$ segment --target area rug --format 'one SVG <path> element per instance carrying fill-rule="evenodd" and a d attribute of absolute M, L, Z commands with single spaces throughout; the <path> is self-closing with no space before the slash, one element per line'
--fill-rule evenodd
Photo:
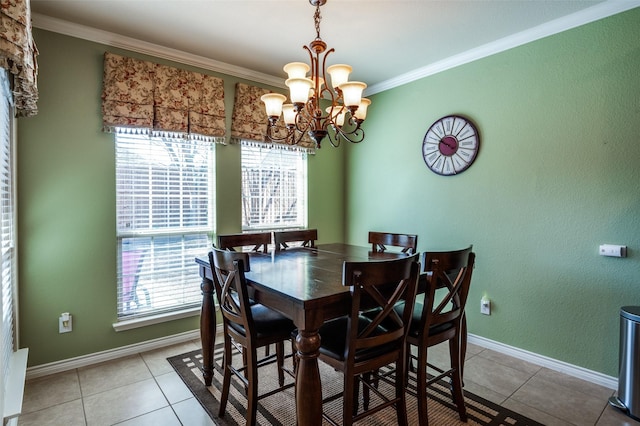
<path fill-rule="evenodd" d="M 239 426 L 245 424 L 246 400 L 243 388 L 238 380 L 233 379 L 229 399 L 224 417 L 218 417 L 219 402 L 222 376 L 220 372 L 220 363 L 222 356 L 222 345 L 217 345 L 214 354 L 215 365 L 213 381 L 210 387 L 205 387 L 201 371 L 202 365 L 202 357 L 200 349 L 167 359 L 180 377 L 214 422 L 220 426 Z M 452 402 L 448 384 L 442 381 L 429 388 L 428 411 L 430 426 L 484 425 L 542 426 L 541 424 L 466 391 L 465 396 L 468 419 L 467 423 L 460 422 L 456 408 Z M 287 426 L 296 424 L 294 388 L 284 391 L 260 400 L 258 404 L 258 424 L 264 426 Z M 342 375 L 319 361 L 324 397 L 342 392 Z M 277 385 L 277 367 L 273 364 L 260 368 L 259 373 L 259 394 L 266 392 Z M 387 408 L 356 424 L 363 425 L 393 425 L 397 423 L 394 408 Z M 338 399 L 323 406 L 323 411 L 340 423 L 342 408 L 342 400 Z M 409 425 L 418 425 L 417 403 L 416 398 L 407 394 L 407 406 Z M 381 382 L 379 388 L 392 394 L 392 387 Z M 293 380 L 285 374 L 286 380 Z"/>

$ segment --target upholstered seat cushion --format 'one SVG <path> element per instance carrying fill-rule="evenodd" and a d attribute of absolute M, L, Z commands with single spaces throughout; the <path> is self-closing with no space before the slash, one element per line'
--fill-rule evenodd
<path fill-rule="evenodd" d="M 421 324 L 421 318 L 423 309 L 423 305 L 422 301 L 416 301 L 414 307 L 412 315 L 412 320 L 410 325 L 408 334 L 409 336 L 418 337 L 422 333 Z M 452 328 L 454 324 L 450 322 L 442 324 L 429 327 L 429 335 L 435 335 Z M 404 302 L 399 302 L 394 309 L 400 314 L 401 314 L 404 308 Z"/>
<path fill-rule="evenodd" d="M 286 337 L 295 327 L 292 321 L 279 313 L 261 304 L 256 303 L 250 306 L 258 339 L 263 335 L 282 335 Z M 239 324 L 231 322 L 229 325 L 241 334 L 245 334 L 244 328 Z"/>
<path fill-rule="evenodd" d="M 343 361 L 346 347 L 347 335 L 346 337 L 348 317 L 342 317 L 326 322 L 320 329 L 321 342 L 320 353 L 329 357 Z M 372 349 L 359 350 L 356 354 L 355 361 L 360 361 L 375 357 L 387 352 L 397 349 L 397 344 L 380 345 Z M 360 314 L 359 319 L 358 328 L 359 332 L 365 329 L 373 321 L 369 318 Z M 371 336 L 379 335 L 389 331 L 382 327 L 378 326 Z"/>

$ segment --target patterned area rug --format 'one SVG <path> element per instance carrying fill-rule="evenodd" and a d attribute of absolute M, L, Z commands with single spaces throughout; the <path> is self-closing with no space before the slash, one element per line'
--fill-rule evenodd
<path fill-rule="evenodd" d="M 198 350 L 168 358 L 169 362 L 215 423 L 221 426 L 239 426 L 245 424 L 246 400 L 242 386 L 238 380 L 233 379 L 225 415 L 221 418 L 217 417 L 221 385 L 220 363 L 222 356 L 222 345 L 216 345 L 215 356 L 215 371 L 211 387 L 205 387 L 201 372 L 202 362 L 201 350 Z M 468 419 L 467 423 L 461 422 L 451 398 L 447 383 L 441 382 L 429 388 L 428 412 L 430 425 L 434 426 L 471 425 L 488 425 L 541 426 L 541 424 L 466 391 L 465 396 Z M 260 400 L 258 406 L 258 425 L 296 425 L 294 389 L 292 388 Z M 342 384 L 342 375 L 319 361 L 324 397 L 341 392 Z M 259 369 L 259 394 L 267 392 L 277 384 L 277 371 L 274 363 Z M 396 416 L 394 408 L 388 408 L 359 422 L 360 425 L 396 425 Z M 410 425 L 418 425 L 417 401 L 415 397 L 407 394 L 407 410 Z M 323 406 L 323 410 L 340 423 L 342 408 L 341 398 Z M 380 382 L 380 389 L 393 393 L 392 387 Z M 285 374 L 286 380 L 293 380 Z M 372 405 L 375 400 L 372 393 Z"/>

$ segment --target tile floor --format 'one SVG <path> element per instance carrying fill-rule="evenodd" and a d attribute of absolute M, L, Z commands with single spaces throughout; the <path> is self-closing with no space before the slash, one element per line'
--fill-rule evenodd
<path fill-rule="evenodd" d="M 138 426 L 146 425 L 161 426 L 184 425 L 189 426 L 214 425 L 166 360 L 170 356 L 197 349 L 201 342 L 194 341 L 157 350 L 150 351 L 108 362 L 31 380 L 26 383 L 23 414 L 19 419 L 20 426 L 42 426 L 109 425 Z M 635 421 L 608 406 L 607 400 L 615 391 L 470 344 L 465 367 L 465 389 L 550 426 L 578 425 L 617 426 L 640 426 L 640 422 Z M 432 360 L 448 356 L 443 349 L 437 347 L 428 354 Z"/>

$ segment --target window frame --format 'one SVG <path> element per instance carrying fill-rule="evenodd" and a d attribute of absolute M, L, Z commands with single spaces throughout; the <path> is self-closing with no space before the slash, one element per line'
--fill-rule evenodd
<path fill-rule="evenodd" d="M 117 296 L 116 321 L 113 325 L 116 332 L 180 318 L 198 315 L 200 311 L 201 297 L 199 270 L 194 258 L 211 246 L 215 223 L 215 151 L 213 143 L 179 134 L 164 133 L 159 135 L 119 128 L 115 133 L 116 156 L 116 193 Z M 200 159 L 198 173 L 188 168 L 188 162 L 165 161 L 166 166 L 159 166 L 158 153 L 147 153 L 147 158 L 141 161 L 132 152 L 138 148 L 133 145 L 136 141 L 148 145 L 156 144 L 162 149 L 168 141 L 172 150 L 185 154 L 188 146 Z M 181 298 L 180 291 L 185 294 L 185 302 L 172 302 L 164 307 L 152 307 L 165 289 L 178 289 L 176 297 Z M 136 292 L 144 302 L 126 306 L 124 280 L 136 282 L 132 287 L 149 293 Z M 142 255 L 135 258 L 123 255 L 131 250 L 146 250 Z M 168 176 L 166 185 L 154 184 L 155 180 L 162 182 L 164 172 Z M 185 211 L 193 211 L 191 220 L 185 220 Z M 164 249 L 155 246 L 160 240 L 168 246 Z M 169 283 L 168 271 L 177 276 Z M 197 182 L 195 187 L 187 186 L 190 179 Z M 206 181 L 206 195 L 202 196 L 198 190 L 205 188 Z M 177 182 L 169 179 L 172 172 L 177 178 Z M 201 176 L 205 163 L 207 176 Z M 132 157 L 136 157 L 130 166 L 123 161 L 131 161 Z M 130 228 L 123 225 L 128 219 L 131 224 Z M 132 177 L 124 178 L 126 173 L 133 173 Z M 185 174 L 184 170 L 192 171 L 193 175 Z M 162 258 L 172 266 L 163 265 Z M 138 192 L 138 183 L 144 190 Z M 158 287 L 156 297 L 152 292 Z M 180 281 L 180 286 L 176 286 L 176 280 Z M 173 251 L 168 257 L 161 257 Z M 190 148 L 196 143 L 198 148 Z"/>
<path fill-rule="evenodd" d="M 241 147 L 241 186 L 242 190 L 241 201 L 241 220 L 243 232 L 274 231 L 280 230 L 301 229 L 308 228 L 308 189 L 309 185 L 308 176 L 308 153 L 304 150 L 291 148 L 287 146 L 271 145 L 242 140 Z M 246 216 L 246 206 L 252 202 L 247 200 L 248 189 L 246 185 L 246 172 L 247 166 L 245 162 L 248 153 L 255 157 L 260 156 L 278 156 L 280 160 L 291 159 L 296 164 L 288 164 L 289 169 L 295 171 L 297 181 L 294 190 L 296 194 L 297 220 L 286 223 L 260 221 L 252 225 Z M 276 162 L 272 161 L 271 169 L 259 169 L 271 171 L 275 170 Z M 279 215 L 286 215 L 281 210 Z M 279 199 L 281 200 L 288 197 L 284 196 Z M 261 194 L 259 198 L 264 198 Z"/>

